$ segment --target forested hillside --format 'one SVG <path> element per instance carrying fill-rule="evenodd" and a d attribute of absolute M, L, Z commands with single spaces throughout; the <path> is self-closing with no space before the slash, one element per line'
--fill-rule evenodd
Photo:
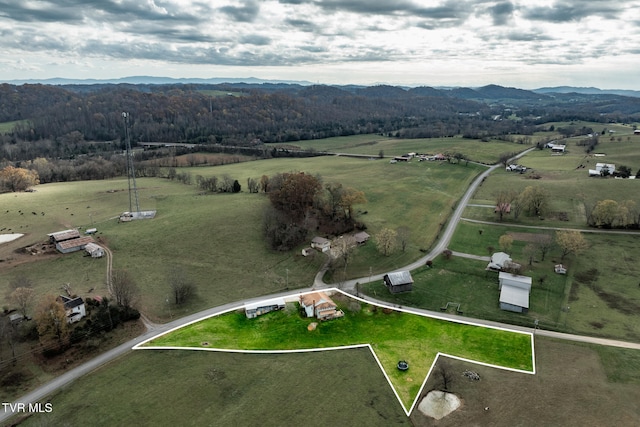
<path fill-rule="evenodd" d="M 476 89 L 464 88 L 446 90 L 423 87 L 410 89 L 388 86 L 356 87 L 306 86 L 282 84 L 238 84 L 216 85 L 179 84 L 171 85 L 74 85 L 62 86 L 40 85 L 0 85 L 0 122 L 15 122 L 10 131 L 0 137 L 0 159 L 12 161 L 28 160 L 36 157 L 69 158 L 76 154 L 94 153 L 109 149 L 101 142 L 121 143 L 124 134 L 122 112 L 130 113 L 131 139 L 133 144 L 141 142 L 176 142 L 244 146 L 266 143 L 316 139 L 364 133 L 376 133 L 404 138 L 423 138 L 459 135 L 476 138 L 509 134 L 531 134 L 537 124 L 550 120 L 622 121 L 636 119 L 640 111 L 640 99 L 613 95 L 557 94 L 549 95 L 492 85 Z M 516 114 L 519 120 L 497 120 L 496 116 L 504 117 Z"/>

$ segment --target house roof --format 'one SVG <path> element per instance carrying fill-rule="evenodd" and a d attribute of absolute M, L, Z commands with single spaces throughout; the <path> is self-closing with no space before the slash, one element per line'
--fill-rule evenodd
<path fill-rule="evenodd" d="M 413 280 L 409 271 L 399 271 L 397 272 L 392 272 L 387 274 L 388 279 L 389 283 L 393 286 L 398 286 L 406 284 L 413 283 Z"/>
<path fill-rule="evenodd" d="M 501 290 L 500 297 L 500 303 L 504 303 L 513 305 L 529 309 L 529 290 L 520 288 L 515 286 L 503 285 Z"/>
<path fill-rule="evenodd" d="M 366 241 L 370 238 L 370 235 L 367 233 L 363 231 L 362 231 L 355 234 L 354 237 L 357 243 L 362 243 Z"/>
<path fill-rule="evenodd" d="M 319 291 L 321 292 L 314 292 L 302 295 L 300 299 L 302 305 L 306 306 L 305 307 L 313 305 L 315 307 L 319 306 L 324 303 L 328 303 L 336 307 L 335 303 L 331 299 L 326 293 Z"/>
<path fill-rule="evenodd" d="M 245 310 L 252 310 L 257 309 L 261 307 L 267 307 L 275 305 L 279 306 L 283 306 L 286 305 L 284 299 L 282 298 L 277 298 L 275 299 L 270 299 L 248 304 L 245 305 Z"/>
<path fill-rule="evenodd" d="M 505 263 L 512 261 L 510 255 L 506 253 L 502 252 L 497 252 L 492 255 L 490 262 L 486 268 L 501 270 L 505 265 Z"/>
<path fill-rule="evenodd" d="M 518 287 L 529 291 L 531 287 L 532 281 L 532 277 L 524 276 L 513 274 L 506 272 L 499 272 L 499 280 L 503 287 L 506 285 Z"/>
<path fill-rule="evenodd" d="M 84 249 L 88 252 L 91 253 L 96 251 L 102 249 L 102 247 L 95 243 L 91 242 L 87 244 L 86 245 Z"/>
<path fill-rule="evenodd" d="M 66 309 L 71 309 L 79 306 L 84 304 L 84 302 L 82 298 L 81 297 L 77 297 L 73 299 L 70 298 L 62 295 L 60 295 L 60 297 L 64 305 L 65 310 Z"/>
<path fill-rule="evenodd" d="M 67 229 L 69 230 L 58 231 L 60 232 L 49 233 L 48 236 L 52 238 L 55 242 L 59 242 L 80 237 L 79 231 L 76 229 Z"/>
<path fill-rule="evenodd" d="M 83 237 L 79 237 L 74 239 L 62 241 L 57 243 L 57 244 L 61 250 L 67 249 L 75 247 L 80 247 L 85 246 L 89 243 L 94 242 L 93 237 L 89 236 L 85 236 Z"/>
<path fill-rule="evenodd" d="M 330 241 L 329 240 L 319 236 L 317 236 L 312 239 L 312 243 L 321 245 L 330 243 Z"/>

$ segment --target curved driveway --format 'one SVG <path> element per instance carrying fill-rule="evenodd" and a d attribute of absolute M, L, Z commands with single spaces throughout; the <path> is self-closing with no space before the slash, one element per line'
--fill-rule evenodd
<path fill-rule="evenodd" d="M 301 289 L 235 302 L 212 308 L 160 325 L 151 325 L 147 323 L 148 331 L 134 339 L 122 344 L 59 376 L 16 401 L 26 404 L 41 402 L 50 394 L 80 377 L 91 372 L 123 355 L 132 351 L 132 347 L 146 340 L 175 328 L 227 311 L 243 307 L 247 303 L 255 302 L 269 298 L 275 298 L 305 292 L 314 289 L 336 287 L 322 282 L 322 277 L 325 271 L 323 268 L 316 277 L 312 288 Z M 497 164 L 490 167 L 476 178 L 459 202 L 451 217 L 438 242 L 428 254 L 411 264 L 402 268 L 404 270 L 412 270 L 424 265 L 426 261 L 440 254 L 448 245 L 467 203 L 485 178 L 502 164 Z M 626 348 L 640 349 L 640 344 L 546 331 L 537 329 L 536 334 L 558 338 Z M 450 314 L 406 307 L 408 310 L 448 319 L 483 324 L 532 332 L 531 328 L 520 327 L 493 322 L 467 318 Z M 353 291 L 356 282 L 364 283 L 370 280 L 380 280 L 383 274 L 351 280 L 344 283 L 341 288 L 346 291 Z M 3 408 L 0 414 L 0 424 L 12 417 L 12 413 Z M 530 148 L 517 155 L 514 159 L 521 157 L 535 148 Z M 387 305 L 388 303 L 365 297 L 369 301 Z M 112 257 L 108 249 L 109 267 Z"/>

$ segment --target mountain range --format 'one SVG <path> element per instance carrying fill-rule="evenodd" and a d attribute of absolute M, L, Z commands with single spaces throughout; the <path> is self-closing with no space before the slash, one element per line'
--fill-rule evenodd
<path fill-rule="evenodd" d="M 640 97 L 640 91 L 617 89 L 603 89 L 592 87 L 578 87 L 568 86 L 546 87 L 529 90 L 505 87 L 497 85 L 489 85 L 481 87 L 405 87 L 405 89 L 413 89 L 416 93 L 421 89 L 422 95 L 443 96 L 442 91 L 446 91 L 448 96 L 465 99 L 512 99 L 529 100 L 540 99 L 540 95 L 553 97 L 558 94 L 565 95 L 569 94 L 590 95 L 614 95 L 632 97 Z M 60 85 L 98 85 L 121 84 L 146 85 L 197 84 L 226 84 L 271 85 L 287 85 L 310 86 L 316 84 L 308 81 L 268 79 L 263 79 L 251 77 L 245 78 L 180 78 L 145 76 L 131 76 L 114 79 L 75 79 L 61 78 L 39 79 L 2 80 L 0 82 L 14 85 L 31 84 Z M 360 89 L 368 87 L 390 86 L 382 84 L 378 85 L 330 85 L 348 90 Z M 401 86 L 392 86 L 398 88 Z"/>

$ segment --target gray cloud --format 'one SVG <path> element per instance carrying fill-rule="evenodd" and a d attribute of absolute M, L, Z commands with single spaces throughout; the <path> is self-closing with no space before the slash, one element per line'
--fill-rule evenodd
<path fill-rule="evenodd" d="M 315 32 L 319 30 L 318 25 L 311 21 L 303 19 L 295 19 L 289 18 L 284 20 L 285 24 L 298 30 L 304 32 Z"/>
<path fill-rule="evenodd" d="M 506 25 L 509 21 L 513 14 L 515 7 L 513 3 L 506 1 L 508 2 L 499 3 L 495 5 L 488 8 L 488 11 L 492 18 L 494 25 Z"/>
<path fill-rule="evenodd" d="M 527 19 L 538 21 L 544 21 L 558 23 L 564 22 L 577 21 L 590 16 L 597 16 L 610 19 L 617 19 L 625 8 L 624 1 L 580 0 L 558 1 L 551 6 L 540 7 L 536 6 L 523 8 L 523 17 Z"/>
<path fill-rule="evenodd" d="M 257 18 L 260 11 L 260 6 L 257 0 L 246 0 L 244 6 L 240 7 L 232 6 L 225 6 L 220 8 L 219 10 L 231 17 L 234 20 L 238 22 L 253 22 Z"/>

